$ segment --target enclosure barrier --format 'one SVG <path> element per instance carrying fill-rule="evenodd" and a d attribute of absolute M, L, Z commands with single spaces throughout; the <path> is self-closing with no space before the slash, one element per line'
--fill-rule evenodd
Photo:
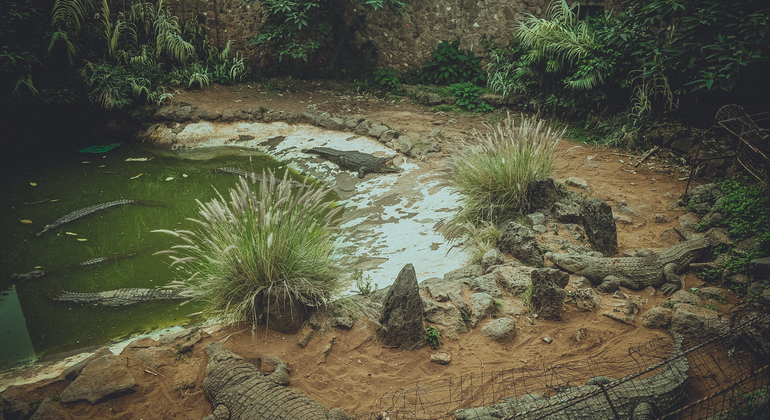
<path fill-rule="evenodd" d="M 672 357 L 674 339 L 666 338 L 644 343 L 629 350 L 626 356 L 612 359 L 592 357 L 577 364 L 563 364 L 549 365 L 539 368 L 524 366 L 445 379 L 442 383 L 426 385 L 422 383 L 381 396 L 376 402 L 378 410 L 352 417 L 359 420 L 424 420 L 453 419 L 455 410 L 477 407 L 484 407 L 532 394 L 549 397 L 576 386 L 585 385 L 587 380 L 599 376 L 621 378 L 597 389 L 585 387 L 585 393 L 552 407 L 527 413 L 527 419 L 541 418 L 546 419 L 564 409 L 601 394 L 619 396 L 631 389 L 642 386 L 644 382 L 639 380 L 658 374 L 666 368 L 677 368 L 676 357 Z M 739 308 L 728 317 L 717 318 L 702 326 L 700 338 L 685 338 L 681 347 L 689 365 L 681 401 L 667 414 L 655 408 L 655 419 L 700 419 L 721 420 L 770 418 L 770 398 L 766 397 L 770 388 L 770 365 L 766 357 L 754 355 L 739 338 L 748 328 L 755 328 L 758 321 L 768 319 L 764 310 L 747 315 L 746 308 Z M 593 418 L 587 412 L 581 419 Z M 608 420 L 604 415 L 596 420 Z"/>

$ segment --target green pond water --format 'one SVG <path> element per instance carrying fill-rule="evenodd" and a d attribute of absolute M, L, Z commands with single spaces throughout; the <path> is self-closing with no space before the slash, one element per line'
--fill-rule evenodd
<path fill-rule="evenodd" d="M 126 307 L 83 306 L 50 300 L 50 296 L 61 290 L 76 292 L 95 292 L 128 287 L 147 288 L 161 287 L 171 281 L 180 279 L 167 256 L 151 254 L 177 244 L 172 236 L 150 232 L 155 229 L 195 228 L 194 224 L 184 219 L 198 216 L 197 200 L 206 201 L 216 197 L 216 189 L 225 196 L 238 180 L 236 175 L 213 172 L 216 167 L 231 166 L 260 173 L 267 167 L 282 176 L 286 168 L 273 159 L 252 149 L 230 148 L 212 148 L 175 151 L 165 151 L 125 144 L 107 152 L 92 154 L 73 151 L 4 176 L 0 197 L 0 252 L 3 262 L 0 266 L 0 367 L 6 367 L 42 356 L 97 345 L 166 327 L 184 325 L 198 320 L 193 314 L 200 311 L 199 302 L 180 305 L 180 301 L 152 302 Z M 156 206 L 128 205 L 106 209 L 64 225 L 39 237 L 35 236 L 45 225 L 75 210 L 119 199 L 151 200 Z M 16 283 L 12 273 L 25 273 L 38 268 L 50 273 L 42 277 Z M 77 269 L 72 266 L 95 257 L 114 256 L 114 260 L 86 269 Z M 145 161 L 125 161 L 138 158 L 152 159 Z"/>

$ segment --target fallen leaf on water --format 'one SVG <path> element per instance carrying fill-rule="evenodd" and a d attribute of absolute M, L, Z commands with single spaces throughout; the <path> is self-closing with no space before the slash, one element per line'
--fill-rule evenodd
<path fill-rule="evenodd" d="M 24 224 L 32 224 L 33 222 L 31 220 L 25 219 L 21 219 L 20 222 Z"/>
<path fill-rule="evenodd" d="M 77 241 L 82 241 L 80 242 L 84 241 L 87 241 L 87 239 L 83 238 L 77 238 Z"/>
<path fill-rule="evenodd" d="M 106 166 L 106 165 L 100 165 L 99 168 L 107 167 Z"/>
<path fill-rule="evenodd" d="M 136 179 L 142 176 L 144 174 L 142 173 L 139 174 L 135 176 L 130 178 L 131 179 Z"/>
<path fill-rule="evenodd" d="M 51 199 L 50 202 L 56 202 L 60 200 L 61 199 Z"/>
<path fill-rule="evenodd" d="M 80 163 L 85 164 L 89 164 L 92 162 L 87 161 L 83 161 Z"/>
<path fill-rule="evenodd" d="M 35 185 L 36 187 L 37 183 L 31 182 L 29 184 L 34 187 Z"/>
<path fill-rule="evenodd" d="M 64 232 L 68 235 L 77 236 L 77 233 L 66 231 L 68 232 Z"/>

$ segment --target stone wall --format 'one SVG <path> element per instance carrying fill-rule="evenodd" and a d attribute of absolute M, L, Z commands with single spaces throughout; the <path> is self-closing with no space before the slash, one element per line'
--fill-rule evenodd
<path fill-rule="evenodd" d="M 460 40 L 460 48 L 479 51 L 482 37 L 493 38 L 500 44 L 507 44 L 516 20 L 528 14 L 542 16 L 547 9 L 550 0 L 406 0 L 407 6 L 404 13 L 398 14 L 388 10 L 373 11 L 356 2 L 339 0 L 347 26 L 355 28 L 353 39 L 354 46 L 366 52 L 368 57 L 372 57 L 377 67 L 391 66 L 401 72 L 421 67 L 424 62 L 441 41 Z M 246 4 L 239 0 L 176 0 L 167 2 L 173 13 L 185 21 L 195 20 L 204 27 L 210 37 L 220 49 L 230 40 L 234 51 L 244 51 L 249 65 L 263 67 L 271 63 L 271 52 L 265 46 L 253 47 L 248 45 L 249 40 L 254 37 L 265 20 L 262 7 L 259 0 Z M 593 0 L 580 3 L 594 6 L 606 4 L 600 1 Z"/>

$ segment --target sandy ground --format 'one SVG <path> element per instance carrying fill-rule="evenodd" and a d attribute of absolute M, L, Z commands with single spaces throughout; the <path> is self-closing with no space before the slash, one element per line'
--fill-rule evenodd
<path fill-rule="evenodd" d="M 518 332 L 514 340 L 504 344 L 491 342 L 479 332 L 485 321 L 456 340 L 445 339 L 437 351 L 427 347 L 417 351 L 407 351 L 385 347 L 377 340 L 374 326 L 361 317 L 350 331 L 334 328 L 316 334 L 304 350 L 297 345 L 309 328 L 292 337 L 245 325 L 226 328 L 210 327 L 188 353 L 176 354 L 172 348 L 165 356 L 150 361 L 137 359 L 136 352 L 143 347 L 160 345 L 151 339 L 144 339 L 131 344 L 120 352 L 139 386 L 135 393 L 94 405 L 84 402 L 70 404 L 60 410 L 61 418 L 74 419 L 112 418 L 125 419 L 200 419 L 213 411 L 201 388 L 206 366 L 205 344 L 223 339 L 227 348 L 259 365 L 264 354 L 279 357 L 290 365 L 292 386 L 318 400 L 328 408 L 341 407 L 351 414 L 363 414 L 388 407 L 388 394 L 404 389 L 437 386 L 449 378 L 522 366 L 541 367 L 549 364 L 578 362 L 592 356 L 613 357 L 626 355 L 631 347 L 669 334 L 665 331 L 624 324 L 601 315 L 613 306 L 612 296 L 602 296 L 602 310 L 583 313 L 568 303 L 564 305 L 563 321 L 538 320 L 532 325 L 526 318 L 526 311 L 518 299 L 504 299 L 502 314 L 516 320 Z M 660 234 L 674 224 L 683 211 L 674 205 L 685 189 L 686 177 L 677 166 L 654 156 L 637 166 L 638 158 L 619 151 L 563 142 L 564 156 L 558 160 L 554 177 L 562 181 L 569 177 L 578 177 L 587 181 L 591 191 L 575 190 L 587 196 L 604 198 L 614 208 L 622 202 L 630 209 L 624 223 L 617 223 L 620 251 L 642 248 L 662 248 L 670 245 Z M 334 114 L 359 114 L 408 131 L 426 133 L 438 127 L 444 132 L 445 151 L 454 138 L 470 135 L 474 129 L 481 130 L 490 116 L 439 112 L 404 101 L 387 102 L 332 86 L 310 82 L 293 82 L 294 92 L 270 93 L 257 86 L 211 87 L 203 91 L 180 91 L 174 98 L 204 109 L 267 107 L 271 109 L 305 111 L 309 105 Z M 60 369 L 61 365 L 47 365 L 41 361 L 37 366 L 0 377 L 4 397 L 31 402 L 59 394 L 71 381 L 56 378 L 20 385 Z M 652 297 L 641 291 L 626 291 L 644 300 L 639 316 L 666 299 L 658 292 Z M 452 362 L 446 365 L 431 363 L 428 357 L 438 351 L 451 354 Z M 427 171 L 442 167 L 441 156 L 416 164 Z M 686 287 L 698 287 L 703 283 L 689 273 L 685 279 Z M 668 223 L 655 223 L 655 214 L 668 216 Z M 192 388 L 179 387 L 185 378 L 193 382 Z M 730 296 L 730 302 L 718 305 L 725 311 L 734 300 Z M 447 273 L 457 262 L 447 262 Z M 543 341 L 546 336 L 554 339 L 549 345 Z"/>

